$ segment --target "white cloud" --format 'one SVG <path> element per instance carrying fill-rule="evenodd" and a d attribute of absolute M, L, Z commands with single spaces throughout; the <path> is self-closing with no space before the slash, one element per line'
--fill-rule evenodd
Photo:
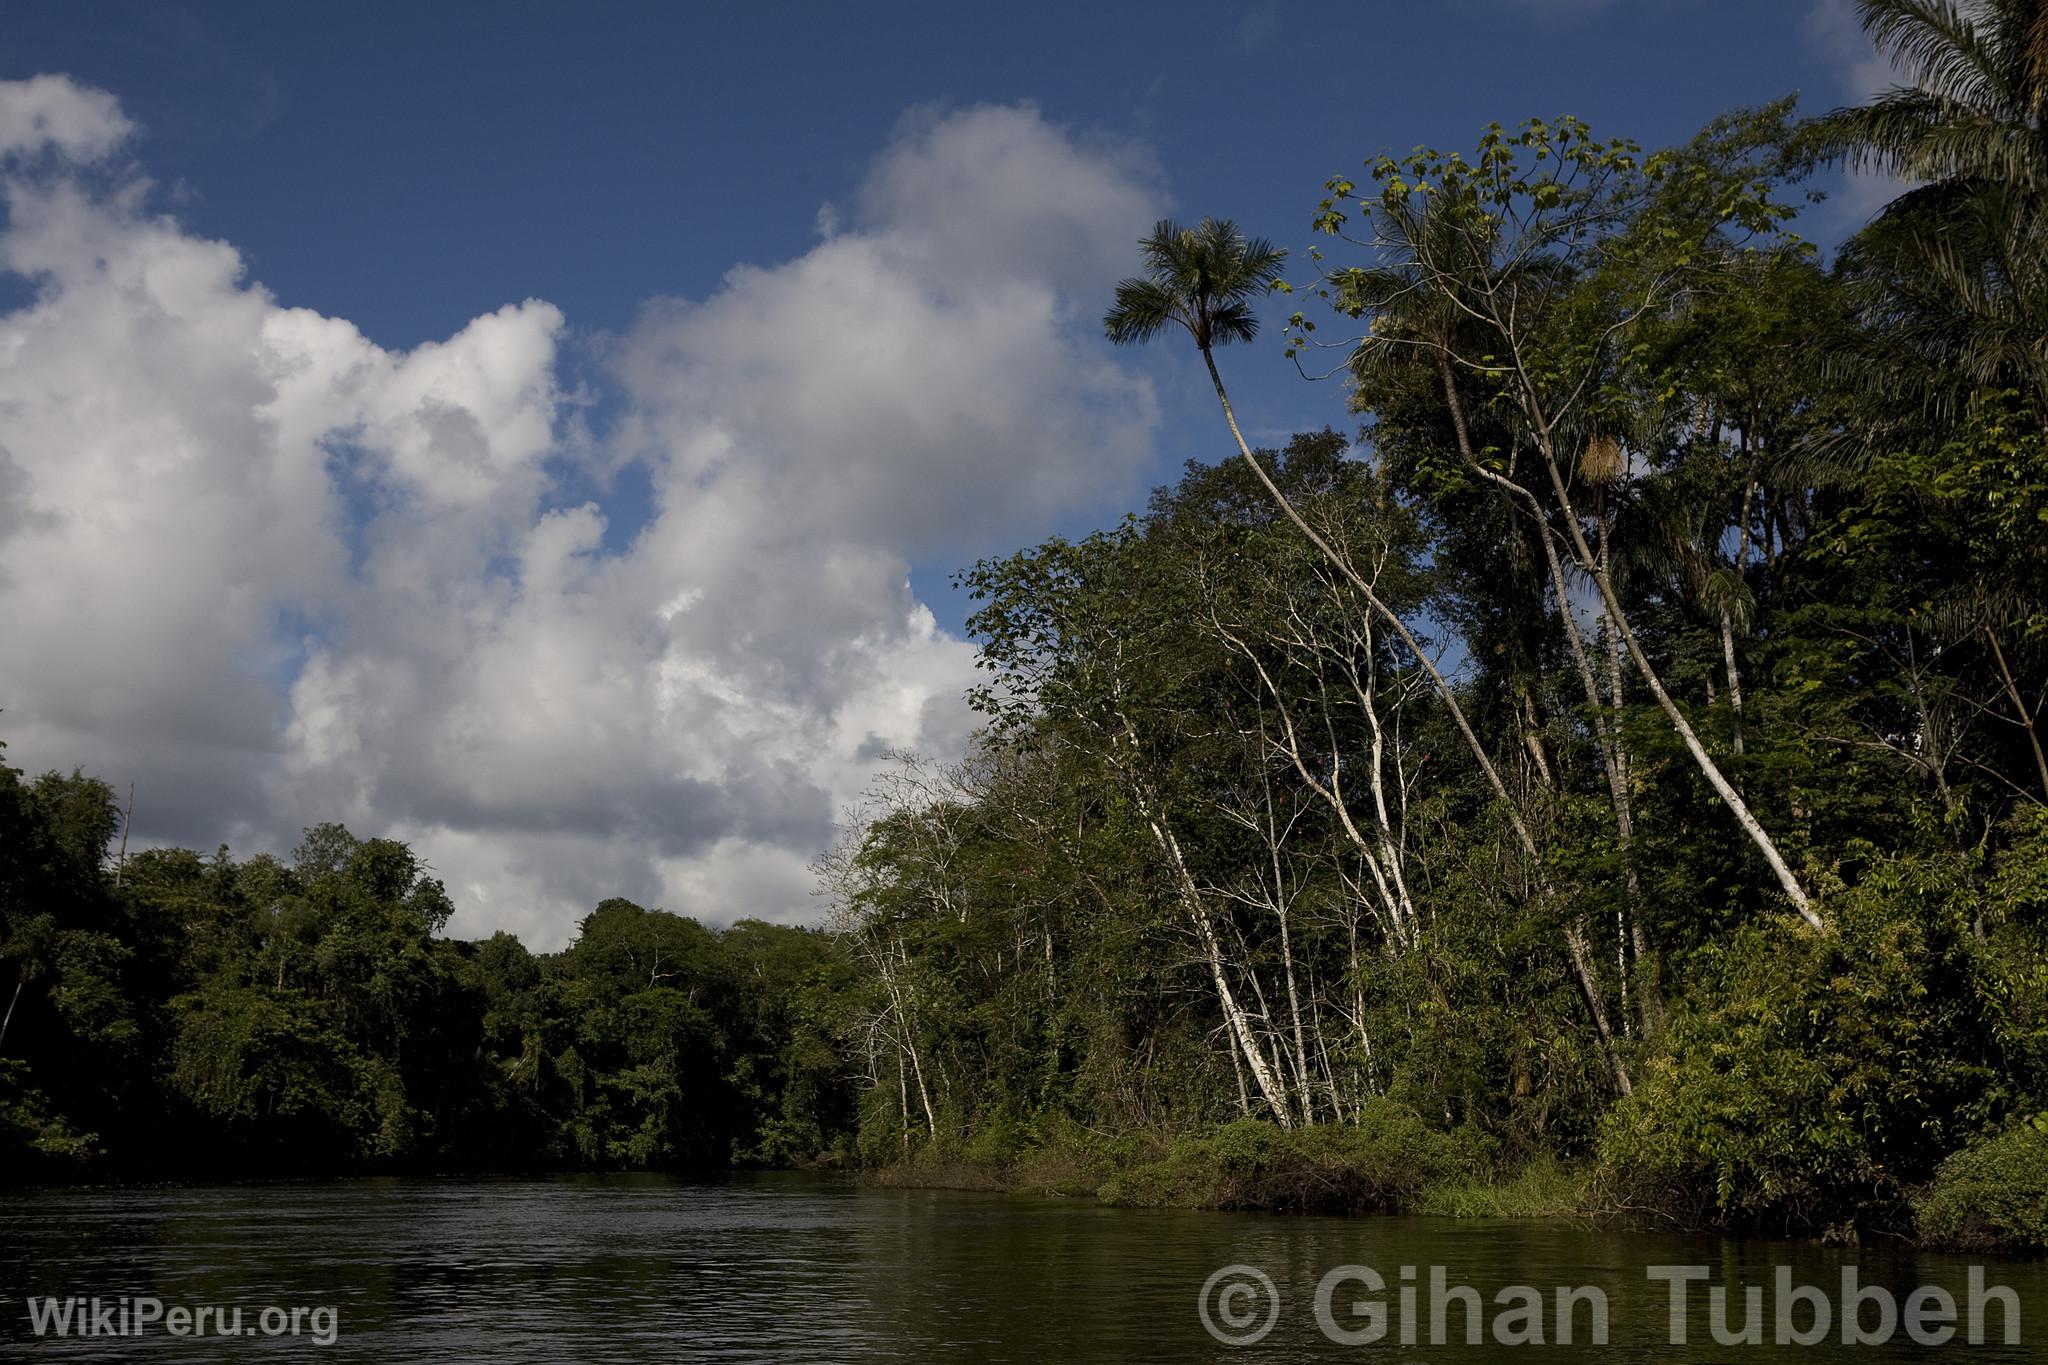
<path fill-rule="evenodd" d="M 1863 31 L 1853 0 L 1816 0 L 1803 25 L 1808 41 L 1830 62 L 1836 73 L 1835 103 L 1859 104 L 1903 82 L 1888 57 L 1877 49 Z M 1830 205 L 1845 231 L 1854 231 L 1909 186 L 1909 182 L 1889 175 L 1860 170 L 1840 171 L 1840 188 L 1833 194 Z"/>
<path fill-rule="evenodd" d="M 109 93 L 81 86 L 60 75 L 41 75 L 24 80 L 0 81 L 0 157 L 39 155 L 48 148 L 77 162 L 101 159 L 135 129 L 120 111 L 117 100 Z"/>
<path fill-rule="evenodd" d="M 708 299 L 658 300 L 611 346 L 623 413 L 597 444 L 567 441 L 556 374 L 565 319 L 532 299 L 477 319 L 449 340 L 400 354 L 245 281 L 238 253 L 149 214 L 141 187 L 92 192 L 60 170 L 9 181 L 0 266 L 36 282 L 35 302 L 0 319 L 0 699 L 14 763 L 85 768 L 138 784 L 138 835 L 288 848 L 300 824 L 329 818 L 410 838 L 450 881 L 460 933 L 506 927 L 551 947 L 600 896 L 619 893 L 712 918 L 809 914 L 805 865 L 886 745 L 955 753 L 964 741 L 971 648 L 936 627 L 906 583 L 911 558 L 1017 542 L 1078 501 L 1130 488 L 1157 417 L 1147 385 L 1113 364 L 1095 334 L 1095 307 L 1159 205 L 1156 173 L 1133 149 L 1076 138 L 1023 107 L 911 115 L 829 236 L 795 261 L 737 267 Z M 655 505 L 628 547 L 606 552 L 604 506 L 551 507 L 549 471 L 569 463 L 600 472 L 644 461 Z M 107 98 L 66 84 L 44 103 L 103 108 L 103 127 L 126 126 Z"/>
<path fill-rule="evenodd" d="M 1839 92 L 1847 101 L 1860 103 L 1902 82 L 1888 57 L 1879 51 L 1863 31 L 1854 0 L 1816 0 L 1805 22 L 1806 35 L 1836 67 Z"/>
<path fill-rule="evenodd" d="M 1150 225 L 1159 203 L 1160 172 L 1147 151 L 1131 143 L 1103 138 L 1075 140 L 1048 127 L 1034 106 L 955 109 L 927 106 L 907 112 L 856 197 L 861 224 L 872 238 L 889 242 L 920 268 L 926 283 L 950 298 L 970 295 L 994 280 L 1081 291 L 1091 309 L 1100 302 L 1090 292 L 1130 271 L 1134 236 Z"/>

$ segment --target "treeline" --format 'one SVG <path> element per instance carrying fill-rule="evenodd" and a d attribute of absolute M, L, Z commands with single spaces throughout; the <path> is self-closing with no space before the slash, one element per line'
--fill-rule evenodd
<path fill-rule="evenodd" d="M 112 791 L 100 780 L 51 773 L 31 781 L 0 764 L 0 1160 L 0 1182 L 103 1178 L 234 1178 L 383 1171 L 693 1168 L 810 1163 L 842 1149 L 854 1102 L 833 1020 L 854 979 L 837 947 L 819 932 L 745 920 L 717 933 L 688 918 L 609 899 L 584 918 L 568 951 L 535 955 L 505 932 L 475 943 L 441 937 L 452 905 L 405 844 L 355 837 L 333 824 L 311 829 L 289 861 L 158 849 L 110 858 L 118 818 Z"/>
<path fill-rule="evenodd" d="M 1953 1240 L 2048 1237 L 2048 761 L 2040 730 L 2048 667 L 2048 65 L 2038 2 L 1948 8 L 1871 1 L 1871 33 L 1923 82 L 1867 108 L 1800 123 L 1787 105 L 1721 118 L 1686 146 L 1649 155 L 1568 119 L 1487 130 L 1469 153 L 1421 150 L 1330 181 L 1314 220 L 1326 244 L 1299 262 L 1221 222 L 1158 225 L 1104 320 L 1113 341 L 1194 343 L 1240 455 L 1187 473 L 1120 528 L 983 562 L 968 572 L 990 730 L 958 769 L 905 764 L 822 867 L 871 986 L 861 1041 L 868 1151 L 908 1132 L 925 1160 L 1017 1167 L 1067 1151 L 1137 1201 L 1374 1203 L 1384 1174 L 1464 1164 L 1503 1176 L 1557 1159 L 1589 1174 L 1588 1205 L 1652 1218 L 1848 1236 L 1910 1227 Z M 1222 347 L 1252 339 L 1268 289 L 1296 296 L 1288 352 L 1345 384 L 1361 439 L 1309 432 L 1279 451 L 1246 448 L 1228 403 Z M 1793 231 L 1814 168 L 1849 161 L 1919 182 L 1827 262 Z"/>
<path fill-rule="evenodd" d="M 968 571 L 987 731 L 957 766 L 900 756 L 817 867 L 834 918 L 824 934 L 743 923 L 725 932 L 607 901 L 562 955 L 440 939 L 448 903 L 403 846 L 316 829 L 291 863 L 152 851 L 109 866 L 110 793 L 85 778 L 0 779 L 0 984 L 19 1004 L 0 1034 L 0 1122 L 15 1151 L 142 1168 L 595 1165 L 849 1159 L 968 1170 L 1138 1202 L 1411 1207 L 1431 1182 L 1571 1172 L 1570 1204 L 1672 1221 L 1851 1236 L 1910 1228 L 1957 1243 L 2048 1239 L 2048 317 L 2048 55 L 2039 0 L 1947 8 L 1865 0 L 1872 32 L 1922 83 L 1866 108 L 1801 123 L 1787 105 L 1721 118 L 1685 147 L 1647 154 L 1568 119 L 1486 130 L 1470 153 L 1419 151 L 1331 181 L 1313 216 L 1324 246 L 1295 263 L 1223 222 L 1158 226 L 1104 319 L 1112 340 L 1194 343 L 1239 454 L 1187 472 L 1114 530 L 987 560 Z M 1283 345 L 1345 386 L 1358 439 L 1323 430 L 1256 452 L 1239 437 L 1221 365 L 1276 288 L 1300 301 Z M 1827 262 L 1793 230 L 1815 168 L 1850 161 L 1917 183 Z"/>

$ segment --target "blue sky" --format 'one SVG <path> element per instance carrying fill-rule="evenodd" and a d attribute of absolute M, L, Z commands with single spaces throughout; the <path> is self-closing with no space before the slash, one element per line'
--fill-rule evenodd
<path fill-rule="evenodd" d="M 1419 142 L 1467 146 L 1485 121 L 1567 113 L 1651 145 L 1680 140 L 1717 112 L 1798 91 L 1809 111 L 1854 99 L 1879 77 L 1838 0 L 1441 0 L 1440 4 L 902 6 L 10 4 L 0 82 L 61 74 L 64 85 L 0 87 L 0 158 L 16 147 L 0 261 L 0 410 L 29 414 L 0 436 L 0 476 L 30 513 L 0 520 L 0 620 L 39 660 L 0 664 L 13 762 L 93 769 L 178 798 L 136 817 L 143 838 L 287 848 L 298 824 L 332 817 L 414 838 L 449 876 L 463 932 L 506 926 L 557 943 L 574 908 L 616 891 L 718 918 L 808 915 L 803 865 L 883 744 L 958 749 L 961 602 L 945 579 L 972 557 L 1111 522 L 1189 457 L 1218 458 L 1225 439 L 1199 368 L 1176 350 L 1110 355 L 1092 322 L 1149 214 L 1222 215 L 1299 250 L 1325 177 Z M 1256 438 L 1346 421 L 1338 388 L 1305 384 L 1271 344 L 1227 357 L 1240 413 Z M 1830 241 L 1868 207 L 1867 194 L 1815 214 L 1808 233 Z M 38 572 L 77 596 L 69 617 L 39 607 Z M 76 620 L 135 623 L 132 633 L 76 631 Z"/>
<path fill-rule="evenodd" d="M 399 347 L 443 336 L 515 293 L 549 298 L 589 328 L 619 328 L 649 293 L 703 295 L 734 262 L 784 259 L 809 245 L 819 203 L 845 197 L 908 106 L 1034 100 L 1053 120 L 1143 140 L 1155 151 L 1182 212 L 1228 214 L 1284 242 L 1300 242 L 1323 178 L 1382 148 L 1470 140 L 1480 122 L 1568 112 L 1650 143 L 1677 140 L 1722 109 L 1802 90 L 1811 105 L 1837 102 L 1842 71 L 1810 33 L 1810 6 L 1795 0 L 1444 0 L 1432 4 L 914 5 L 79 4 L 15 0 L 3 62 L 10 76 L 57 70 L 114 92 L 148 133 L 148 159 L 194 230 L 236 240 L 257 275 L 294 302 L 353 317 L 378 341 Z"/>
<path fill-rule="evenodd" d="M 287 302 L 350 318 L 379 344 L 399 349 L 446 336 L 509 299 L 546 298 L 584 335 L 623 329 L 650 295 L 705 296 L 735 263 L 783 261 L 814 243 L 819 206 L 846 199 L 907 108 L 1032 101 L 1056 122 L 1142 143 L 1156 158 L 1177 215 L 1222 215 L 1298 250 L 1323 180 L 1383 149 L 1469 144 L 1482 122 L 1569 112 L 1651 146 L 1681 139 L 1721 110 L 1797 92 L 1811 109 L 1844 101 L 1846 70 L 1809 4 L 1791 0 L 1449 0 L 1434 3 L 902 5 L 94 4 L 26 2 L 12 5 L 5 75 L 59 70 L 116 93 L 148 136 L 147 162 L 179 217 L 197 233 L 234 241 L 253 274 Z M 1344 418 L 1334 390 L 1308 388 L 1271 347 L 1230 357 L 1247 424 L 1271 436 Z M 1168 366 L 1167 436 L 1154 474 L 1167 479 L 1185 456 L 1213 457 L 1220 434 L 1192 373 Z M 916 565 L 918 585 L 941 605 L 951 560 Z M 631 477 L 614 498 L 631 524 Z M 1107 505 L 1067 526 L 1115 517 Z"/>

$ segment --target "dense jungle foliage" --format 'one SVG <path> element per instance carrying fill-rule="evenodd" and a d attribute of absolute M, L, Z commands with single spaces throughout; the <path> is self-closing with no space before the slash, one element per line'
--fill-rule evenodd
<path fill-rule="evenodd" d="M 834 1159 L 982 1172 L 1139 1203 L 1468 1208 L 1456 1182 L 1532 1180 L 1542 1200 L 1660 1220 L 1829 1235 L 1910 1229 L 1961 1245 L 2040 1244 L 2048 1221 L 2048 375 L 2048 5 L 1863 0 L 1868 32 L 1916 81 L 1871 105 L 1801 122 L 1788 105 L 1728 115 L 1685 146 L 1650 154 L 1567 119 L 1485 129 L 1474 150 L 1376 158 L 1325 187 L 1315 251 L 1295 260 L 1223 222 L 1158 226 L 1104 318 L 1112 341 L 1194 343 L 1239 454 L 1188 470 L 1117 528 L 985 561 L 968 570 L 987 730 L 958 765 L 900 755 L 818 864 L 827 930 L 698 923 L 610 900 L 560 955 L 442 938 L 449 903 L 403 845 L 315 828 L 290 862 L 159 850 L 113 859 L 114 794 L 91 778 L 0 779 L 0 1139 L 9 1173 L 661 1166 Z M 1218 351 L 1253 339 L 1269 293 L 1293 296 L 1284 348 L 1344 386 L 1357 437 L 1326 429 L 1256 452 L 1238 435 Z M 1844 162 L 1912 185 L 1828 259 L 1796 232 L 1814 170 Z"/>
<path fill-rule="evenodd" d="M 847 1130 L 850 1098 L 825 1002 L 852 980 L 843 955 L 819 932 L 748 921 L 714 933 L 692 920 L 609 899 L 585 918 L 569 951 L 536 957 L 509 933 L 470 943 L 440 937 L 452 905 L 403 843 L 354 837 L 335 825 L 310 830 L 290 861 L 158 849 L 107 860 L 117 817 L 111 791 L 98 780 L 50 773 L 30 783 L 0 768 L 0 895 L 9 996 L 0 1036 L 0 1172 L 14 1179 L 282 1176 L 367 1170 L 700 1167 L 813 1160 Z"/>

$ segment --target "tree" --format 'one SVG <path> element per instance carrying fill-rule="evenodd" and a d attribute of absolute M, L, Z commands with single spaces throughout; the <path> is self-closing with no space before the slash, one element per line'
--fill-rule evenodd
<path fill-rule="evenodd" d="M 1176 324 L 1188 332 L 1202 356 L 1240 456 L 1274 503 L 1390 627 L 1426 672 L 1506 812 L 1523 850 L 1533 863 L 1542 861 L 1538 847 L 1491 757 L 1468 720 L 1455 692 L 1405 620 L 1388 606 L 1354 564 L 1300 514 L 1244 440 L 1214 358 L 1214 346 L 1253 340 L 1259 326 L 1248 300 L 1277 283 L 1286 256 L 1263 239 L 1247 239 L 1233 222 L 1208 219 L 1191 231 L 1163 219 L 1140 244 L 1148 276 L 1120 281 L 1103 325 L 1111 341 L 1120 345 L 1150 340 Z M 1611 1048 L 1611 1032 L 1583 932 L 1574 922 L 1565 928 L 1576 974 L 1596 1029 Z M 1626 1094 L 1631 1085 L 1624 1062 L 1615 1054 L 1612 1066 L 1617 1086 Z"/>
<path fill-rule="evenodd" d="M 1627 352 L 1645 323 L 1677 305 L 1700 273 L 1733 248 L 1727 237 L 1771 232 L 1787 212 L 1768 197 L 1785 108 L 1718 120 L 1684 152 L 1642 157 L 1627 140 L 1600 141 L 1577 119 L 1531 120 L 1513 133 L 1491 125 L 1472 159 L 1424 148 L 1404 158 L 1379 157 L 1369 165 L 1376 191 L 1361 195 L 1350 180 L 1333 179 L 1317 222 L 1322 231 L 1342 236 L 1353 203 L 1365 214 L 1367 265 L 1332 272 L 1323 291 L 1341 316 L 1372 319 L 1352 348 L 1352 372 L 1369 379 L 1378 351 L 1413 350 L 1433 370 L 1463 373 L 1510 423 L 1510 444 L 1483 462 L 1461 434 L 1468 464 L 1536 515 L 1546 549 L 1554 529 L 1597 592 L 1609 627 L 1695 764 L 1763 858 L 1796 911 L 1814 929 L 1825 923 L 1782 853 L 1672 697 L 1621 602 L 1603 530 L 1592 530 L 1583 499 L 1588 462 L 1626 457 L 1614 430 L 1628 426 Z M 1416 292 L 1434 297 L 1438 314 L 1462 314 L 1460 334 L 1377 327 L 1381 315 L 1409 313 Z M 1517 475 L 1517 456 L 1533 457 L 1529 476 Z M 1296 314 L 1296 347 L 1306 344 L 1304 318 Z M 1459 412 L 1455 373 L 1445 398 Z"/>
<path fill-rule="evenodd" d="M 1820 148 L 1849 164 L 1912 183 L 1843 254 L 1850 273 L 1864 282 L 1865 311 L 1883 325 L 1875 387 L 1911 374 L 1910 388 L 1943 416 L 1955 416 L 1965 404 L 1969 387 L 2016 382 L 2025 387 L 2037 418 L 2048 416 L 2048 139 L 2048 0 L 1857 0 L 1865 34 L 1911 79 L 1863 106 L 1837 109 L 1814 125 Z"/>
<path fill-rule="evenodd" d="M 2041 120 L 2048 107 L 2048 4 L 2041 0 L 1856 0 L 1861 26 L 1877 47 L 1912 78 L 1912 85 L 1894 87 L 1865 106 L 1837 109 L 1820 122 L 1819 131 L 1829 148 L 1859 167 L 1920 183 L 1920 189 L 1889 206 L 1887 213 L 1910 213 L 1917 203 L 1949 201 L 1985 186 L 2001 185 L 2030 194 L 2048 191 L 2048 129 Z"/>

